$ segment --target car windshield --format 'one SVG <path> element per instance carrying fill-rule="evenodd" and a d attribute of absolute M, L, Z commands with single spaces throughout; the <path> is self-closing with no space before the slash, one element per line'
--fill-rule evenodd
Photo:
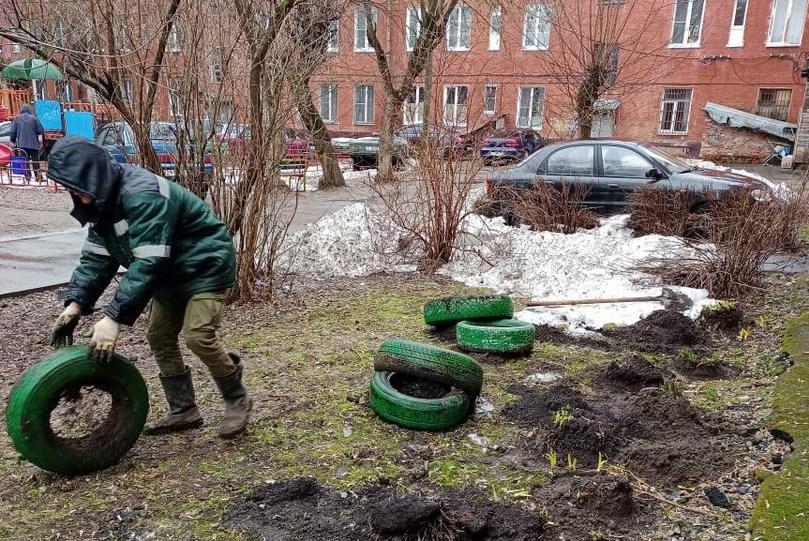
<path fill-rule="evenodd" d="M 174 141 L 176 137 L 171 125 L 164 123 L 155 123 L 150 126 L 150 139 L 155 140 Z"/>
<path fill-rule="evenodd" d="M 652 146 L 644 146 L 648 154 L 667 169 L 670 173 L 682 173 L 690 171 L 694 168 L 679 158 L 672 156 L 658 147 Z"/>

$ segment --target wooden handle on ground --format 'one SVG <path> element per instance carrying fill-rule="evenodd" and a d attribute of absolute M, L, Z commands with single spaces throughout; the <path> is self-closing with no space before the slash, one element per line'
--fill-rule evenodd
<path fill-rule="evenodd" d="M 650 301 L 662 302 L 665 298 L 661 296 L 647 296 L 645 297 L 624 297 L 600 299 L 579 299 L 557 300 L 535 301 L 530 301 L 526 303 L 526 307 L 545 307 L 575 305 L 592 304 L 630 303 L 631 302 L 652 302 Z"/>

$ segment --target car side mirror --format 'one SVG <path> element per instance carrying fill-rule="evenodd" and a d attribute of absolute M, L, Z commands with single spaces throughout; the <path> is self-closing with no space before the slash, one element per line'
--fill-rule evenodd
<path fill-rule="evenodd" d="M 646 177 L 651 179 L 649 183 L 653 183 L 658 181 L 665 177 L 663 175 L 658 169 L 655 168 L 651 168 L 653 169 L 648 170 L 645 175 Z"/>

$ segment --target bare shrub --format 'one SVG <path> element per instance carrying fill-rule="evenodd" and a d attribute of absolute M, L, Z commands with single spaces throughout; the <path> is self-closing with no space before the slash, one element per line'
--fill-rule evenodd
<path fill-rule="evenodd" d="M 650 186 L 643 186 L 632 193 L 629 198 L 631 207 L 631 215 L 627 226 L 639 235 L 656 234 L 670 236 L 686 236 L 690 229 L 691 219 L 689 212 L 691 199 L 687 194 L 673 190 L 660 189 Z"/>
<path fill-rule="evenodd" d="M 533 188 L 519 191 L 515 209 L 515 213 L 519 221 L 538 231 L 553 231 L 568 234 L 575 233 L 579 228 L 590 229 L 598 226 L 598 219 L 594 212 L 583 205 L 583 201 L 587 194 L 587 187 L 580 185 L 563 182 L 560 188 L 556 188 L 543 182 L 537 182 Z"/>
<path fill-rule="evenodd" d="M 419 255 L 418 265 L 421 270 L 432 272 L 450 261 L 457 248 L 457 241 L 462 232 L 463 220 L 473 212 L 468 203 L 473 185 L 482 167 L 479 152 L 466 153 L 459 149 L 446 146 L 446 141 L 436 137 L 424 137 L 416 144 L 413 153 L 417 164 L 410 173 L 397 182 L 373 183 L 372 187 L 382 201 L 385 213 L 392 223 L 403 231 Z"/>
<path fill-rule="evenodd" d="M 772 256 L 780 252 L 788 245 L 795 245 L 809 216 L 809 205 L 803 189 L 785 198 L 775 198 L 769 201 L 756 201 L 748 190 L 727 194 L 708 202 L 708 210 L 701 216 L 700 227 L 704 235 L 705 241 L 684 238 L 680 240 L 689 255 L 660 261 L 660 265 L 648 270 L 663 277 L 665 281 L 686 286 L 707 289 L 714 298 L 734 298 L 760 287 L 762 280 L 762 265 Z"/>

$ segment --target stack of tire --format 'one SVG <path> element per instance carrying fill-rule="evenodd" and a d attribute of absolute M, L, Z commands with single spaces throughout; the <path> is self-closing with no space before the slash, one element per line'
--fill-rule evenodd
<path fill-rule="evenodd" d="M 533 347 L 536 329 L 532 324 L 513 319 L 514 310 L 512 300 L 507 296 L 479 296 L 475 297 L 451 297 L 428 302 L 424 308 L 424 319 L 427 324 L 440 329 L 455 325 L 457 343 L 460 349 L 471 352 L 516 355 L 529 353 Z"/>
<path fill-rule="evenodd" d="M 483 371 L 479 363 L 467 355 L 430 345 L 405 340 L 391 339 L 384 342 L 375 356 L 374 363 L 375 372 L 370 383 L 369 401 L 373 410 L 385 420 L 406 428 L 417 430 L 437 431 L 450 429 L 462 423 L 474 409 L 474 405 L 482 387 Z M 442 396 L 431 398 L 421 398 L 408 395 L 397 389 L 398 383 L 406 378 L 424 380 L 446 387 L 448 391 Z"/>

